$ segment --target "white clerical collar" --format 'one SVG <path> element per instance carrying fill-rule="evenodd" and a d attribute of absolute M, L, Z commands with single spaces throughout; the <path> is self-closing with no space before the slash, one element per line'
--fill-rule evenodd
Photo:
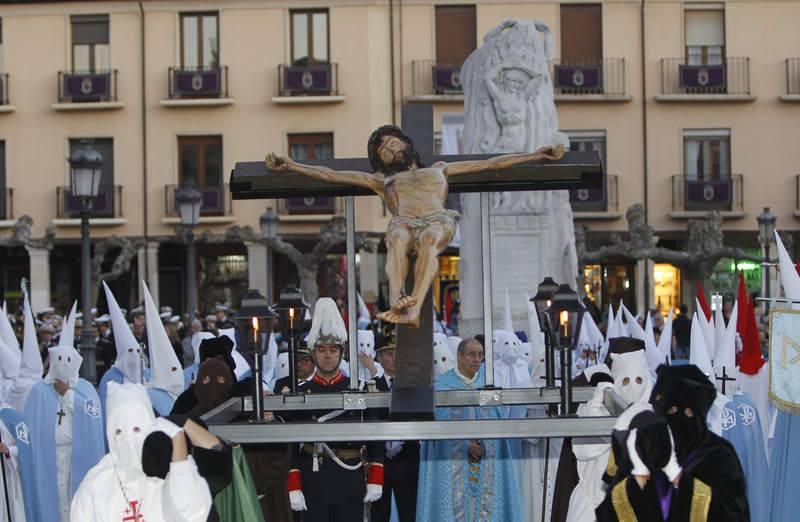
<path fill-rule="evenodd" d="M 469 378 L 463 375 L 459 370 L 457 366 L 454 369 L 455 374 L 467 385 L 472 385 L 477 379 L 479 375 L 479 371 L 475 373 L 475 375 L 471 378 Z"/>

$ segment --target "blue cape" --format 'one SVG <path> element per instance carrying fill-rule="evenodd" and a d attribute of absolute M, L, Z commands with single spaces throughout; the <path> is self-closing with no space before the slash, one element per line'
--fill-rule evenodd
<path fill-rule="evenodd" d="M 746 481 L 748 502 L 752 522 L 767 521 L 765 517 L 768 511 L 768 490 L 769 476 L 767 460 L 760 421 L 756 407 L 747 394 L 739 392 L 724 406 L 722 417 L 722 436 L 734 446 L 743 469 Z"/>
<path fill-rule="evenodd" d="M 39 504 L 41 518 L 37 520 L 50 522 L 59 520 L 58 492 L 55 437 L 56 415 L 59 408 L 59 396 L 53 387 L 42 380 L 34 385 L 27 400 L 24 415 L 29 424 L 31 444 L 36 450 L 33 454 L 33 464 L 37 472 L 36 478 L 37 500 Z M 103 418 L 99 397 L 93 386 L 83 379 L 79 379 L 73 387 L 74 393 L 74 411 L 73 420 L 70 497 L 71 499 L 87 472 L 98 463 L 105 453 L 106 444 Z"/>
<path fill-rule="evenodd" d="M 194 363 L 183 370 L 184 374 L 184 390 L 188 388 L 192 383 L 192 381 L 196 380 L 198 375 L 199 369 L 199 363 Z"/>
<path fill-rule="evenodd" d="M 778 409 L 776 413 L 777 417 L 774 438 L 772 442 L 769 475 L 769 514 L 766 519 L 772 521 L 782 521 L 795 520 L 800 512 L 800 497 L 797 490 L 800 479 L 800 415 L 794 415 Z"/>
<path fill-rule="evenodd" d="M 423 441 L 421 447 L 417 503 L 417 520 L 432 521 L 469 520 L 469 497 L 475 498 L 477 512 L 475 519 L 497 522 L 520 522 L 522 518 L 512 448 L 507 439 L 495 440 L 482 440 L 483 458 L 477 463 L 470 463 L 468 456 L 468 440 Z M 502 411 L 496 407 L 440 407 L 435 410 L 436 420 L 497 419 L 502 418 Z M 434 385 L 436 390 L 462 390 L 468 388 L 453 369 L 436 378 Z M 486 385 L 483 366 L 475 382 L 468 389 L 477 389 Z"/>
<path fill-rule="evenodd" d="M 170 415 L 176 399 L 171 397 L 166 391 L 156 388 L 148 388 L 147 393 L 150 398 L 153 408 L 158 416 L 165 416 Z"/>
<path fill-rule="evenodd" d="M 0 411 L 0 420 L 15 439 L 18 452 L 18 465 L 27 522 L 46 522 L 37 511 L 38 503 L 34 501 L 37 497 L 37 488 L 33 455 L 30 438 L 30 430 L 23 417 L 18 411 L 12 408 L 5 408 Z"/>

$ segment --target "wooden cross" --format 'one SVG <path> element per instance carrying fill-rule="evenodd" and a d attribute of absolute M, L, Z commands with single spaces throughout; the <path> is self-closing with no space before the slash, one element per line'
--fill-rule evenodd
<path fill-rule="evenodd" d="M 722 368 L 722 376 L 716 376 L 715 374 L 715 379 L 722 382 L 721 387 L 721 392 L 724 396 L 726 393 L 726 381 L 736 381 L 736 379 L 729 376 L 726 372 L 726 368 L 724 365 Z"/>
<path fill-rule="evenodd" d="M 604 183 L 601 163 L 596 152 L 567 152 L 560 161 L 534 161 L 503 169 L 459 175 L 448 179 L 449 193 L 581 189 L 602 188 Z M 433 343 L 432 296 L 429 291 L 420 314 L 421 322 L 419 328 L 409 328 L 399 324 L 397 331 L 397 371 L 392 392 L 392 418 L 424 419 L 433 417 L 432 360 Z M 291 172 L 273 172 L 268 170 L 264 160 L 250 162 L 238 162 L 231 174 L 230 188 L 233 199 L 272 199 L 296 197 L 329 197 L 375 195 L 370 189 L 347 185 L 329 183 Z M 438 161 L 451 162 L 489 159 L 497 155 L 433 155 L 433 110 L 431 105 L 415 105 L 402 108 L 402 126 L 426 164 L 430 165 Z M 348 158 L 317 161 L 303 161 L 307 164 L 323 166 L 336 170 L 372 171 L 368 158 Z M 413 275 L 413 269 L 409 266 L 409 275 Z"/>
<path fill-rule="evenodd" d="M 62 418 L 67 415 L 66 414 L 63 409 L 63 406 L 60 411 L 57 412 L 58 420 L 58 425 L 61 425 L 62 423 Z"/>

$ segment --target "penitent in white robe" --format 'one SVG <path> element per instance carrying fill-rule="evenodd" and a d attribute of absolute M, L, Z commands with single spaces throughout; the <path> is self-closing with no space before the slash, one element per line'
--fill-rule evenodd
<path fill-rule="evenodd" d="M 9 457 L 1 456 L 5 472 L 6 487 L 9 495 L 9 501 L 11 513 L 11 518 L 10 522 L 25 522 L 26 520 L 22 488 L 20 477 L 17 457 L 18 451 L 14 437 L 8 431 L 4 423 L 0 421 L 0 434 L 2 441 L 9 449 Z M 0 483 L 0 522 L 9 522 L 5 497 L 5 490 Z M 2 475 L 0 475 L 0 482 L 2 480 Z"/>
<path fill-rule="evenodd" d="M 127 480 L 123 483 L 125 490 L 124 495 L 115 471 L 114 460 L 112 454 L 108 454 L 86 475 L 73 500 L 71 511 L 72 520 L 94 522 L 205 522 L 211 506 L 212 498 L 206 481 L 199 474 L 193 458 L 189 457 L 184 461 L 171 463 L 169 471 L 165 479 L 142 476 L 135 480 Z"/>
<path fill-rule="evenodd" d="M 57 414 L 54 420 L 55 424 L 56 463 L 60 520 L 66 522 L 70 522 L 70 492 L 72 460 L 73 409 L 75 398 L 75 392 L 70 388 L 63 396 L 59 396 L 59 412 L 63 411 L 63 415 Z"/>

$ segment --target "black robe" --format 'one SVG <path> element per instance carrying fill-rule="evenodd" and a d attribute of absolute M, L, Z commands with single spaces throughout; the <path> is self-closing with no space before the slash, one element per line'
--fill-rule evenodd
<path fill-rule="evenodd" d="M 713 495 L 711 488 L 700 480 L 687 475 L 682 477 L 679 487 L 672 490 L 668 515 L 665 520 L 661 507 L 657 488 L 653 480 L 649 480 L 642 490 L 633 477 L 627 477 L 617 484 L 606 497 L 601 505 L 597 508 L 596 513 L 599 522 L 630 522 L 634 521 L 649 522 L 663 521 L 668 522 L 700 522 L 711 520 L 708 516 Z"/>

